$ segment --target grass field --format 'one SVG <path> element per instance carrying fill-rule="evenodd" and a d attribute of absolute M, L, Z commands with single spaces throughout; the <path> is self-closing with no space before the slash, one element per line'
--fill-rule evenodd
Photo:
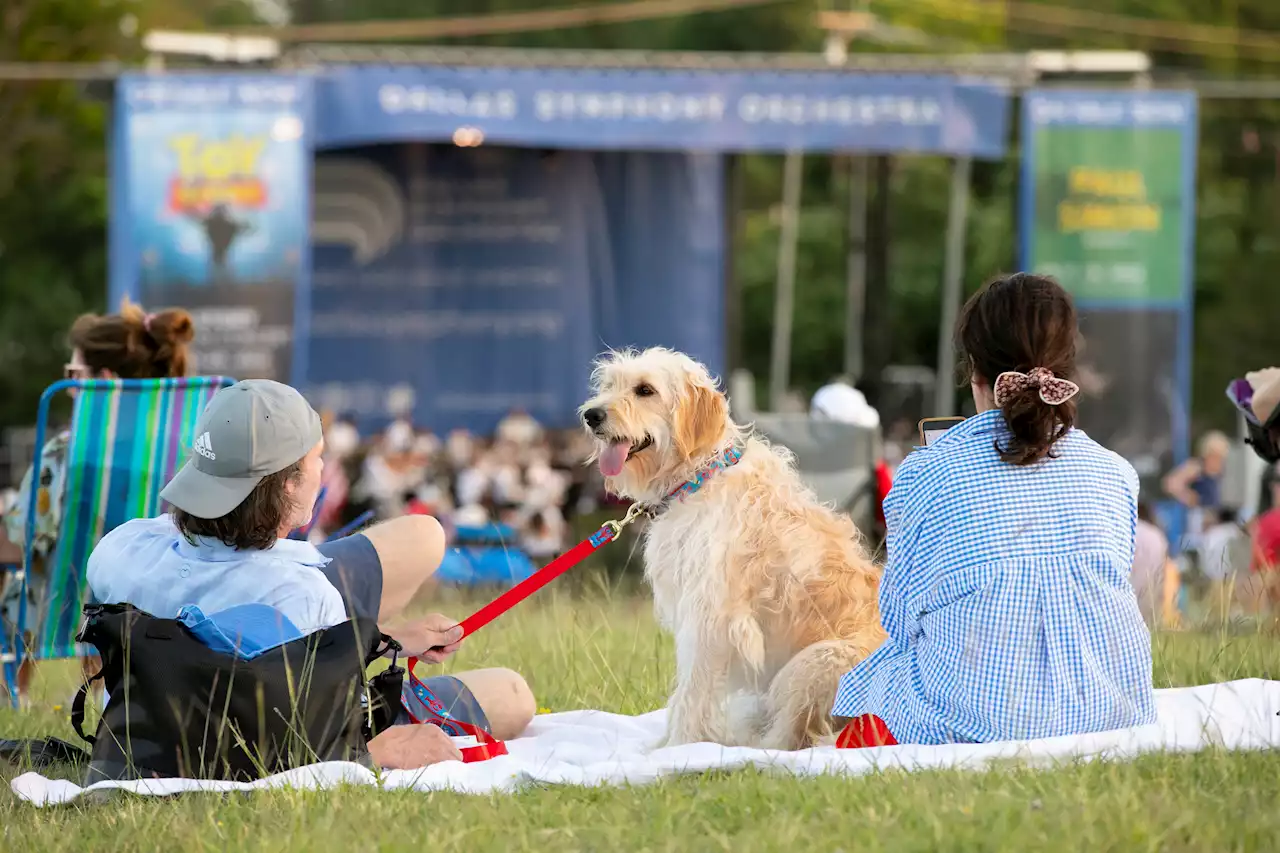
<path fill-rule="evenodd" d="M 41 810 L 17 802 L 5 787 L 0 793 L 0 851 L 201 851 L 205 850 L 320 851 L 688 850 L 692 851 L 1055 850 L 1267 851 L 1280 848 L 1280 754 L 1209 752 L 1192 755 L 1151 755 L 1132 763 L 1079 763 L 1037 773 L 1010 765 L 986 772 L 885 773 L 856 779 L 795 780 L 754 772 L 689 777 L 645 787 L 626 789 L 535 788 L 513 796 L 480 797 L 352 789 L 329 792 L 265 792 L 249 796 L 189 796 L 170 801 L 117 796 L 105 802 Z M 588 707 L 631 713 L 652 710 L 663 703 L 673 666 L 671 646 L 654 625 L 646 598 L 609 588 L 606 581 L 579 581 L 577 588 L 550 588 L 467 643 L 454 667 L 508 665 L 526 674 L 543 707 L 556 711 Z M 1179 686 L 1249 677 L 1280 678 L 1280 640 L 1255 632 L 1165 634 L 1156 638 L 1156 687 Z M 23 714 L 0 710 L 0 737 L 57 734 L 75 742 L 65 715 L 75 675 L 70 664 L 54 664 L 44 670 L 36 709 Z M 473 603 L 457 599 L 436 608 L 461 617 Z M 15 771 L 2 768 L 5 784 Z"/>

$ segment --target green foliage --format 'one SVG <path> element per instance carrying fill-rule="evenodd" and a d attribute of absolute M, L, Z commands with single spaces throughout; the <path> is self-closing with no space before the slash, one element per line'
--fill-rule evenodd
<path fill-rule="evenodd" d="M 576 49 L 724 50 L 777 51 L 813 48 L 820 44 L 810 22 L 816 6 L 813 0 L 795 0 L 739 10 L 710 12 L 686 16 L 549 31 L 520 32 L 466 39 L 466 43 L 493 46 Z M 608 6 L 613 0 L 589 2 L 549 2 L 545 0 L 293 0 L 290 4 L 295 20 L 301 23 L 441 17 L 464 17 L 593 5 Z"/>
<path fill-rule="evenodd" d="M 101 303 L 106 273 L 105 252 L 106 194 L 105 171 L 105 111 L 85 97 L 81 88 L 71 83 L 0 83 L 0 299 L 0 424 L 30 422 L 38 394 L 59 372 L 67 357 L 62 338 L 74 314 Z M 130 47 L 121 35 L 120 22 L 131 6 L 123 0 L 90 3 L 77 0 L 9 0 L 4 9 L 6 25 L 0 39 L 0 62 L 58 61 L 79 62 L 127 56 Z"/>

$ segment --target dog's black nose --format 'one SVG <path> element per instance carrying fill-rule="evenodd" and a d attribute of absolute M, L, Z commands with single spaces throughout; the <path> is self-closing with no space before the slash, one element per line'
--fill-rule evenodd
<path fill-rule="evenodd" d="M 596 429 L 606 420 L 606 413 L 603 408 L 595 407 L 586 410 L 583 414 L 583 419 L 588 428 L 592 429 Z"/>

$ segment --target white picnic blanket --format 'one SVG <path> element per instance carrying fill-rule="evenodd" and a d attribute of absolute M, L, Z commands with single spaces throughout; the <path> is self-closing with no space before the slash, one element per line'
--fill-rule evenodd
<path fill-rule="evenodd" d="M 805 776 L 824 774 L 858 775 L 879 769 L 980 768 L 995 760 L 1016 759 L 1038 765 L 1082 758 L 1123 759 L 1153 750 L 1194 751 L 1214 747 L 1238 750 L 1280 747 L 1280 681 L 1252 679 L 1157 692 L 1158 723 L 1130 729 L 1030 741 L 932 746 L 907 745 L 845 751 L 827 747 L 791 752 L 725 747 L 707 743 L 652 750 L 663 731 L 664 710 L 634 717 L 587 710 L 537 716 L 524 736 L 507 743 L 509 755 L 473 764 L 449 762 L 418 770 L 375 773 L 356 764 L 344 762 L 321 763 L 248 783 L 179 779 L 97 783 L 87 788 L 27 772 L 13 780 L 11 788 L 20 799 L 42 806 L 65 803 L 91 790 L 121 788 L 138 794 L 163 796 L 190 791 L 246 791 L 287 786 L 320 789 L 349 783 L 429 791 L 447 789 L 465 793 L 509 792 L 529 783 L 599 786 L 648 783 L 669 775 L 754 766 Z"/>

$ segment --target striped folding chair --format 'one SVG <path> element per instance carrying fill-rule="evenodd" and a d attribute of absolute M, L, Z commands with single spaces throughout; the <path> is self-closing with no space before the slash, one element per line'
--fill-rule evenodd
<path fill-rule="evenodd" d="M 36 454 L 44 448 L 50 402 L 62 391 L 76 389 L 67 454 L 62 517 L 54 551 L 46 560 L 47 596 L 41 616 L 29 629 L 26 590 L 35 534 L 37 491 L 34 484 L 28 499 L 21 597 L 13 637 L 0 630 L 0 658 L 12 702 L 17 703 L 17 672 L 25 658 L 52 659 L 77 656 L 76 639 L 87 589 L 87 559 L 94 546 L 105 534 L 126 521 L 158 515 L 161 511 L 160 491 L 185 460 L 193 441 L 196 419 L 215 392 L 235 381 L 221 376 L 138 380 L 62 380 L 48 387 L 40 399 L 36 431 Z M 29 647 L 22 639 L 32 630 L 35 638 Z"/>

